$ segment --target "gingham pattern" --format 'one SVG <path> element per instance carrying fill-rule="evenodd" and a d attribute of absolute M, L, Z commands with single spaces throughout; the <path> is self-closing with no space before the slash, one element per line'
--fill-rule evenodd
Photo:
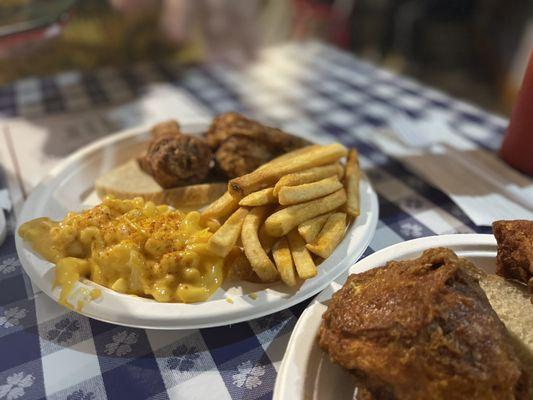
<path fill-rule="evenodd" d="M 454 129 L 480 146 L 490 149 L 498 147 L 506 121 L 412 81 L 378 69 L 347 54 L 321 44 L 309 43 L 285 45 L 265 51 L 253 66 L 239 71 L 220 66 L 183 68 L 167 64 L 147 64 L 120 71 L 107 69 L 92 73 L 69 72 L 45 79 L 28 79 L 0 88 L 0 114 L 6 117 L 23 116 L 32 117 L 118 104 L 139 95 L 149 82 L 164 80 L 187 92 L 213 113 L 235 110 L 294 131 L 307 134 L 309 138 L 337 140 L 360 150 L 363 165 L 379 196 L 380 218 L 375 237 L 365 255 L 389 245 L 409 239 L 428 235 L 461 232 L 487 232 L 487 228 L 477 228 L 446 195 L 413 173 L 399 161 L 388 157 L 364 138 L 380 127 L 386 126 L 388 117 L 397 110 L 423 120 L 431 111 L 448 115 Z M 306 304 L 249 322 L 219 328 L 173 332 L 148 331 L 121 327 L 88 319 L 58 306 L 41 293 L 34 296 L 29 280 L 22 271 L 15 250 L 12 230 L 0 251 L 0 399 L 40 398 L 80 400 L 99 399 L 270 399 L 278 367 L 294 324 Z M 3 175 L 0 179 L 0 188 L 8 186 Z"/>

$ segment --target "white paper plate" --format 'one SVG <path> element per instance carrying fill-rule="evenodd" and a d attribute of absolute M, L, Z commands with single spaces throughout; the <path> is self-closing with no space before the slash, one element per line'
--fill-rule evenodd
<path fill-rule="evenodd" d="M 118 293 L 102 287 L 103 296 L 83 306 L 82 314 L 100 320 L 129 326 L 158 329 L 184 329 L 219 326 L 257 318 L 287 308 L 308 298 L 319 292 L 357 260 L 367 247 L 374 233 L 378 217 L 377 197 L 365 176 L 361 183 L 361 216 L 348 229 L 346 236 L 331 256 L 320 265 L 318 275 L 304 283 L 296 289 L 289 289 L 281 283 L 270 286 L 248 283 L 226 283 L 206 302 L 193 304 L 163 303 Z M 94 193 L 93 187 L 95 179 L 107 171 L 141 153 L 150 137 L 147 129 L 133 129 L 103 139 L 75 153 L 55 168 L 31 193 L 24 205 L 19 219 L 20 223 L 43 216 L 56 220 L 62 219 L 68 211 L 78 211 L 89 205 L 97 204 L 99 200 Z M 33 253 L 28 245 L 17 235 L 16 244 L 21 264 L 34 283 L 48 295 L 58 301 L 60 289 L 51 290 L 54 275 L 53 264 L 45 261 Z M 194 133 L 205 131 L 206 123 L 182 127 L 185 132 Z M 97 285 L 89 281 L 84 281 L 78 285 L 93 287 Z"/>
<path fill-rule="evenodd" d="M 310 400 L 353 400 L 355 388 L 353 377 L 339 366 L 330 362 L 328 357 L 318 346 L 316 338 L 323 314 L 333 293 L 342 287 L 333 281 L 309 306 L 300 317 L 293 331 L 277 377 L 273 399 L 278 400 L 288 399 L 295 400 L 305 399 Z M 490 273 L 495 273 L 495 260 L 497 249 L 496 241 L 493 235 L 469 234 L 457 234 L 426 237 L 405 242 L 385 248 L 367 257 L 350 268 L 349 273 L 360 273 L 383 265 L 392 260 L 408 259 L 417 257 L 426 249 L 437 247 L 446 247 L 452 249 L 460 256 L 465 257 L 474 262 L 477 266 Z"/>

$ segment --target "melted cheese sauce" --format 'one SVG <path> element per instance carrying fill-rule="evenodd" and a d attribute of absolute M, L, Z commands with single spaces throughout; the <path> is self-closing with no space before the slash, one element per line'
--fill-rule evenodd
<path fill-rule="evenodd" d="M 200 214 L 195 211 L 186 214 L 163 205 L 157 206 L 140 198 L 125 200 L 106 198 L 100 205 L 80 213 L 69 213 L 63 221 L 55 222 L 45 218 L 40 218 L 24 223 L 19 229 L 18 234 L 30 244 L 35 252 L 56 265 L 54 285 L 61 287 L 60 303 L 73 307 L 67 300 L 71 295 L 76 284 L 81 278 L 86 278 L 118 292 L 152 298 L 160 302 L 179 302 L 192 303 L 206 300 L 220 286 L 224 279 L 223 258 L 215 256 L 207 250 L 207 242 L 212 234 L 200 221 Z M 100 295 L 98 289 L 81 294 L 86 298 L 95 298 Z M 78 301 L 77 308 L 82 306 Z"/>

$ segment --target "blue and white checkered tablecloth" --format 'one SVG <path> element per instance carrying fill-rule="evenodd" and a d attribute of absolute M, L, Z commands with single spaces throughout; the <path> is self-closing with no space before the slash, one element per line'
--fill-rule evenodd
<path fill-rule="evenodd" d="M 4 117 L 34 117 L 113 106 L 141 95 L 147 84 L 157 81 L 169 82 L 192 97 L 213 114 L 233 110 L 271 122 L 290 131 L 305 132 L 312 140 L 325 136 L 359 148 L 363 165 L 379 196 L 380 219 L 375 236 L 365 256 L 386 246 L 412 238 L 435 234 L 489 231 L 475 225 L 445 194 L 415 174 L 399 160 L 389 157 L 364 138 L 368 133 L 385 126 L 389 116 L 398 111 L 423 120 L 433 111 L 447 115 L 454 130 L 485 149 L 498 148 L 506 121 L 413 81 L 379 69 L 348 54 L 319 43 L 285 45 L 266 50 L 251 67 L 238 70 L 220 66 L 202 66 L 187 68 L 161 63 L 138 65 L 125 70 L 106 69 L 92 73 L 70 72 L 47 78 L 33 78 L 0 87 L 0 114 Z M 0 250 L 0 400 L 47 398 L 77 400 L 104 399 L 271 399 L 278 366 L 295 323 L 307 303 L 252 321 L 217 328 L 182 331 L 156 331 L 127 328 L 92 320 L 58 306 L 41 292 L 35 293 L 18 260 L 12 230 Z M 6 174 L 0 176 L 0 189 L 8 187 Z M 10 227 L 14 226 L 14 216 L 9 213 Z"/>

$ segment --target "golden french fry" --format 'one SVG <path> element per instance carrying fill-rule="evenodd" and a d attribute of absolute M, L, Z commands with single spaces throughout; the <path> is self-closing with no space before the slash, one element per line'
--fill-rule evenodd
<path fill-rule="evenodd" d="M 245 218 L 242 228 L 241 239 L 246 256 L 255 272 L 263 282 L 271 282 L 277 280 L 279 276 L 278 272 L 274 264 L 270 259 L 264 249 L 263 249 L 259 240 L 258 233 L 259 228 L 270 208 L 267 206 L 262 206 L 260 207 L 254 207 Z"/>
<path fill-rule="evenodd" d="M 240 200 L 239 205 L 244 206 L 260 206 L 264 205 L 277 203 L 277 198 L 273 194 L 273 187 L 268 188 L 264 189 L 252 193 L 246 196 Z"/>
<path fill-rule="evenodd" d="M 222 196 L 206 207 L 201 213 L 201 217 L 202 221 L 206 221 L 210 219 L 218 219 L 224 217 L 229 214 L 234 212 L 238 207 L 239 202 L 238 197 L 232 196 L 229 192 L 225 192 Z"/>
<path fill-rule="evenodd" d="M 315 150 L 321 146 L 315 143 L 315 145 L 311 145 L 296 149 L 290 152 L 281 155 L 258 167 L 258 169 L 270 168 L 274 165 L 278 165 L 283 162 L 296 156 L 300 156 L 301 155 Z"/>
<path fill-rule="evenodd" d="M 298 230 L 299 234 L 303 237 L 306 243 L 314 243 L 316 238 L 331 214 L 332 213 L 328 213 L 303 222 L 298 226 Z"/>
<path fill-rule="evenodd" d="M 344 189 L 341 189 L 324 197 L 303 203 L 290 206 L 275 212 L 266 219 L 265 224 L 266 232 L 272 236 L 276 237 L 280 237 L 285 235 L 294 228 L 301 223 L 316 216 L 332 211 L 346 202 L 346 195 Z"/>
<path fill-rule="evenodd" d="M 330 216 L 319 234 L 315 244 L 307 244 L 306 246 L 309 251 L 325 259 L 333 252 L 344 236 L 346 225 L 346 213 L 337 212 Z"/>
<path fill-rule="evenodd" d="M 327 165 L 318 167 L 314 167 L 303 171 L 290 174 L 281 177 L 274 187 L 273 193 L 276 197 L 283 186 L 294 186 L 317 181 L 331 176 L 336 175 L 340 180 L 344 174 L 344 168 L 338 163 L 337 163 Z"/>
<path fill-rule="evenodd" d="M 315 265 L 311 256 L 305 246 L 305 243 L 301 236 L 298 234 L 297 230 L 293 230 L 288 233 L 287 237 L 293 260 L 298 274 L 301 279 L 308 279 L 314 277 L 317 273 L 317 269 Z"/>
<path fill-rule="evenodd" d="M 347 214 L 354 218 L 360 215 L 359 185 L 360 179 L 360 171 L 358 157 L 358 153 L 356 149 L 351 149 L 348 154 L 346 168 L 346 172 L 344 181 L 346 189 L 347 195 L 346 210 Z"/>
<path fill-rule="evenodd" d="M 262 246 L 266 253 L 268 254 L 271 250 L 273 246 L 278 240 L 278 238 L 270 236 L 266 231 L 264 224 L 260 227 L 258 234 L 259 239 Z"/>
<path fill-rule="evenodd" d="M 244 220 L 248 213 L 248 209 L 244 208 L 238 208 L 211 237 L 208 241 L 207 246 L 209 251 L 221 257 L 225 257 L 238 240 Z"/>
<path fill-rule="evenodd" d="M 332 176 L 315 182 L 294 186 L 287 186 L 281 187 L 278 196 L 278 200 L 281 205 L 289 205 L 301 203 L 330 194 L 344 187 L 343 186 L 336 176 Z"/>
<path fill-rule="evenodd" d="M 205 221 L 205 225 L 208 227 L 209 231 L 213 232 L 213 233 L 217 231 L 221 226 L 221 224 L 219 220 L 212 218 Z"/>
<path fill-rule="evenodd" d="M 286 238 L 282 237 L 275 244 L 272 250 L 272 254 L 277 268 L 281 278 L 281 280 L 289 286 L 296 286 L 296 278 L 294 266 L 288 242 Z"/>
<path fill-rule="evenodd" d="M 272 185 L 282 176 L 314 167 L 334 163 L 347 154 L 347 149 L 342 145 L 338 143 L 322 146 L 311 146 L 311 149 L 303 148 L 283 155 L 282 161 L 276 160 L 268 164 L 261 167 L 250 173 L 234 179 L 230 180 L 228 184 L 228 191 L 234 196 L 239 198 L 253 192 Z"/>
<path fill-rule="evenodd" d="M 252 282 L 262 282 L 254 271 L 249 261 L 243 251 L 240 247 L 234 246 L 227 255 L 224 260 L 224 265 L 226 270 L 228 274 L 228 278 L 230 279 L 234 278 L 238 280 L 244 280 Z"/>

